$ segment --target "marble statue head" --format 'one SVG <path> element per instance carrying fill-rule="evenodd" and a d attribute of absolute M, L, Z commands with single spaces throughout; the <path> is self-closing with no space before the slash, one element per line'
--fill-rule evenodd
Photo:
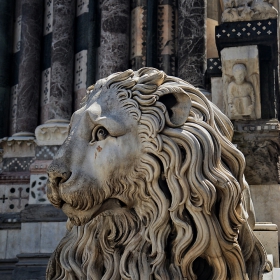
<path fill-rule="evenodd" d="M 85 105 L 73 114 L 69 129 L 69 136 L 59 150 L 48 170 L 48 198 L 54 206 L 61 208 L 69 218 L 67 224 L 67 232 L 50 259 L 47 272 L 47 279 L 231 279 L 261 279 L 266 262 L 266 256 L 262 246 L 253 233 L 254 217 L 248 186 L 243 175 L 245 164 L 244 156 L 231 142 L 233 128 L 229 119 L 196 88 L 179 78 L 168 76 L 162 71 L 152 68 L 143 68 L 135 72 L 131 70 L 114 74 L 99 81 L 88 89 Z"/>
<path fill-rule="evenodd" d="M 233 66 L 232 71 L 235 81 L 238 84 L 242 84 L 245 80 L 245 79 L 247 72 L 246 66 L 243 64 L 238 63 Z"/>

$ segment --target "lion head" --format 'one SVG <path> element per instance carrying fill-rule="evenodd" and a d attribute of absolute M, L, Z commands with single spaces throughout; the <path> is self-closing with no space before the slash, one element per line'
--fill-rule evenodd
<path fill-rule="evenodd" d="M 48 268 L 47 279 L 232 279 L 261 279 L 266 262 L 266 257 L 263 247 L 253 234 L 254 218 L 249 189 L 243 175 L 245 164 L 244 157 L 231 142 L 233 128 L 229 119 L 196 88 L 179 78 L 168 76 L 163 72 L 153 68 L 143 68 L 135 72 L 131 70 L 115 74 L 99 81 L 89 89 L 84 107 L 74 113 L 70 122 L 69 135 L 55 157 L 49 168 L 48 197 L 53 205 L 61 208 L 69 218 L 67 225 L 68 231 L 51 258 Z"/>

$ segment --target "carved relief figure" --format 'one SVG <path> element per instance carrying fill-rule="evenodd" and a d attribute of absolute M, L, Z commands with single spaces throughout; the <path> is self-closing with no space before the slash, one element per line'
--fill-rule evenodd
<path fill-rule="evenodd" d="M 228 110 L 227 115 L 232 119 L 239 119 L 245 117 L 255 118 L 255 98 L 254 89 L 251 83 L 250 83 L 245 80 L 246 74 L 246 66 L 243 64 L 234 64 L 232 71 L 234 79 L 228 86 L 227 92 L 228 104 Z"/>
<path fill-rule="evenodd" d="M 222 15 L 222 22 L 248 21 L 255 20 L 260 20 L 273 19 L 277 18 L 278 12 L 273 5 L 273 0 L 223 0 L 224 8 Z"/>
<path fill-rule="evenodd" d="M 89 88 L 85 106 L 72 115 L 68 136 L 49 167 L 48 197 L 54 206 L 61 208 L 69 218 L 67 225 L 68 231 L 51 257 L 47 272 L 47 279 L 221 279 L 261 279 L 267 263 L 264 248 L 255 236 L 252 230 L 255 224 L 254 215 L 249 189 L 243 175 L 245 164 L 243 155 L 231 142 L 233 127 L 229 119 L 196 88 L 179 78 L 168 76 L 163 72 L 153 68 L 143 68 L 135 72 L 131 70 L 114 74 L 97 82 L 94 87 Z"/>

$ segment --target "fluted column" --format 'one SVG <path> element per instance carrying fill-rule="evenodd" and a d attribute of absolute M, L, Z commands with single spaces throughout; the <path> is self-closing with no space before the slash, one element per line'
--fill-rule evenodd
<path fill-rule="evenodd" d="M 74 26 L 76 1 L 70 0 L 53 0 L 53 28 L 52 35 L 51 58 L 51 71 L 50 92 L 49 99 L 46 105 L 46 109 L 44 115 L 44 121 L 52 119 L 70 119 L 72 112 L 73 77 L 74 55 Z"/>
<path fill-rule="evenodd" d="M 15 133 L 24 132 L 34 133 L 38 122 L 38 111 L 40 88 L 40 66 L 41 44 L 42 29 L 43 7 L 43 0 L 20 0 L 22 15 L 21 25 L 20 56 L 19 60 L 18 91 L 17 110 L 16 114 L 15 129 Z"/>
<path fill-rule="evenodd" d="M 11 58 L 12 33 L 12 26 L 13 11 L 13 2 L 9 0 L 0 0 L 0 53 L 0 106 L 0 138 L 8 136 L 9 114 L 9 102 L 11 89 L 10 88 L 11 76 L 10 78 L 11 70 L 10 68 L 11 64 Z"/>
<path fill-rule="evenodd" d="M 129 46 L 130 44 L 129 39 L 130 7 L 130 0 L 101 0 L 100 3 L 101 27 L 100 34 L 100 46 L 98 49 L 98 63 L 97 78 L 103 78 L 115 72 L 122 71 L 126 70 L 129 65 Z"/>
<path fill-rule="evenodd" d="M 179 0 L 178 3 L 178 76 L 198 87 L 203 87 L 203 76 L 206 64 L 206 0 Z"/>
<path fill-rule="evenodd" d="M 136 0 L 132 0 L 131 21 L 131 39 L 130 62 L 132 70 L 137 70 L 145 66 L 146 66 L 146 55 L 147 33 L 147 0 L 142 0 L 140 1 Z"/>

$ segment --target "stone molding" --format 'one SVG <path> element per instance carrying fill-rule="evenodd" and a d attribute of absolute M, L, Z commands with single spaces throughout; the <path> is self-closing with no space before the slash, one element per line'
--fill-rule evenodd
<path fill-rule="evenodd" d="M 68 120 L 58 119 L 53 119 L 48 121 L 44 124 L 37 127 L 35 131 L 36 141 L 36 142 L 38 146 L 51 145 L 61 145 L 65 140 L 68 134 L 68 130 L 69 122 Z"/>
<path fill-rule="evenodd" d="M 0 146 L 2 146 L 3 150 L 3 158 L 18 157 L 34 157 L 35 155 L 35 144 L 34 140 L 35 138 L 33 133 L 16 133 L 11 137 L 7 137 L 0 139 Z"/>

